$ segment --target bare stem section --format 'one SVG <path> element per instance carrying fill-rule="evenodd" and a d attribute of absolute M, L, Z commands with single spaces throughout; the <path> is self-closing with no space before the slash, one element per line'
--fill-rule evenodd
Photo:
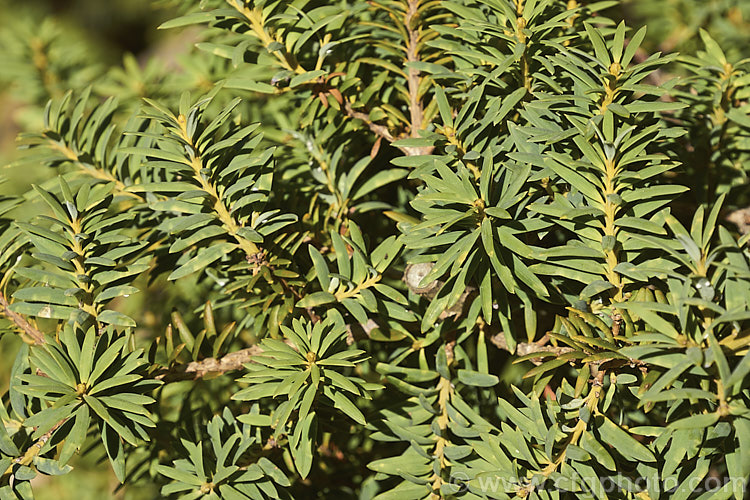
<path fill-rule="evenodd" d="M 12 311 L 9 303 L 4 295 L 0 292 L 0 311 L 4 316 L 15 324 L 18 328 L 33 344 L 40 345 L 45 344 L 46 340 L 44 334 L 36 328 L 25 318 L 21 315 Z"/>

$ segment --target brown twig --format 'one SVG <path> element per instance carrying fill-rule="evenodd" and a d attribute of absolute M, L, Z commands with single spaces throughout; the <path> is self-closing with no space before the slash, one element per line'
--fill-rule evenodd
<path fill-rule="evenodd" d="M 196 380 L 211 375 L 220 375 L 230 371 L 234 371 L 242 369 L 244 364 L 252 361 L 252 357 L 263 352 L 260 346 L 256 345 L 242 350 L 229 353 L 218 359 L 213 357 L 191 362 L 185 365 L 178 365 L 172 368 L 162 370 L 158 372 L 153 378 L 164 381 L 166 383 L 189 380 Z"/>
<path fill-rule="evenodd" d="M 424 107 L 419 92 L 421 82 L 420 71 L 411 65 L 407 69 L 407 85 L 409 96 L 410 126 L 410 137 L 415 138 L 420 137 L 420 132 L 423 128 L 424 116 Z M 420 32 L 418 21 L 418 12 L 420 0 L 408 0 L 407 9 L 404 22 L 408 37 L 406 45 L 406 64 L 420 62 L 419 54 Z M 407 156 L 414 156 L 430 154 L 435 147 L 428 146 L 426 147 L 407 147 L 401 148 Z"/>
<path fill-rule="evenodd" d="M 536 342 L 527 343 L 527 342 L 518 343 L 514 354 L 517 356 L 523 356 L 534 353 L 552 353 L 557 356 L 574 351 L 569 347 L 556 347 L 551 345 L 547 345 L 548 338 L 546 335 Z M 511 352 L 510 351 L 503 333 L 491 336 L 490 340 L 497 348 Z M 530 360 L 535 364 L 541 364 L 540 360 L 543 356 Z"/>
<path fill-rule="evenodd" d="M 391 143 L 405 135 L 414 138 L 420 138 L 419 132 L 424 128 L 424 107 L 419 92 L 421 80 L 420 71 L 411 65 L 406 69 L 410 119 L 408 134 L 400 134 L 396 138 L 386 126 L 374 123 L 367 113 L 355 111 L 348 100 L 343 99 L 343 110 L 347 116 L 364 121 L 370 130 L 375 133 L 379 140 L 384 139 Z M 421 35 L 418 23 L 419 8 L 420 0 L 408 0 L 404 19 L 404 23 L 407 34 L 405 52 L 406 50 L 406 64 L 419 62 L 419 47 Z M 407 156 L 430 154 L 434 148 L 430 146 L 424 147 L 398 147 Z M 340 104 L 342 99 L 337 98 Z"/>
<path fill-rule="evenodd" d="M 298 301 L 302 300 L 303 296 L 282 277 L 278 277 L 281 284 L 285 291 L 289 291 Z M 304 309 L 308 316 L 313 323 L 317 323 L 322 319 L 317 315 L 312 307 L 308 307 Z"/>
<path fill-rule="evenodd" d="M 410 133 L 411 137 L 419 137 L 419 131 L 422 127 L 423 117 L 423 106 L 419 96 L 420 74 L 419 70 L 410 66 L 407 70 L 407 80 L 409 96 L 409 104 L 411 128 Z M 417 19 L 420 0 L 409 0 L 404 22 L 408 36 L 406 51 L 407 55 L 407 63 L 419 62 L 418 42 L 419 44 L 419 30 L 412 26 Z"/>
<path fill-rule="evenodd" d="M 59 421 L 48 431 L 39 438 L 34 444 L 29 447 L 23 455 L 14 459 L 9 467 L 3 473 L 2 477 L 12 474 L 14 465 L 29 466 L 33 461 L 34 457 L 40 453 L 44 446 L 58 428 L 59 428 L 66 423 L 69 417 L 66 417 Z"/>
<path fill-rule="evenodd" d="M 0 313 L 7 317 L 11 321 L 26 335 L 31 339 L 34 344 L 39 345 L 45 344 L 46 340 L 44 334 L 32 325 L 21 315 L 11 310 L 10 305 L 5 296 L 0 291 Z"/>
<path fill-rule="evenodd" d="M 344 102 L 344 110 L 347 116 L 361 120 L 367 125 L 369 129 L 379 137 L 381 137 L 389 142 L 393 142 L 395 139 L 386 126 L 377 124 L 372 121 L 367 113 L 354 110 L 349 101 L 345 99 Z"/>
<path fill-rule="evenodd" d="M 191 362 L 156 371 L 151 377 L 157 380 L 161 380 L 166 383 L 200 379 L 211 375 L 215 376 L 242 369 L 244 364 L 252 362 L 252 358 L 263 353 L 263 349 L 259 344 L 250 347 L 226 354 L 218 359 L 213 357 Z M 380 327 L 374 320 L 370 320 L 365 324 L 359 324 L 355 327 L 362 330 L 368 336 L 373 329 Z M 350 345 L 355 342 L 357 334 L 353 331 L 354 325 L 346 325 L 348 333 L 346 344 Z M 297 350 L 296 346 L 289 340 L 285 339 L 286 344 Z"/>

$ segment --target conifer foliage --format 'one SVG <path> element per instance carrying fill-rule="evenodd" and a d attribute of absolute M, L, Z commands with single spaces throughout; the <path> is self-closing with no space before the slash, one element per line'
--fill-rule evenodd
<path fill-rule="evenodd" d="M 44 167 L 48 180 L 0 201 L 0 334 L 22 338 L 0 406 L 0 499 L 31 499 L 36 476 L 74 474 L 75 454 L 100 453 L 123 485 L 146 485 L 162 498 L 555 499 L 743 499 L 750 472 L 750 184 L 750 53 L 724 49 L 706 29 L 695 32 L 696 50 L 682 56 L 653 49 L 647 25 L 636 30 L 617 18 L 619 1 L 507 0 L 274 0 L 180 1 L 180 15 L 159 27 L 165 30 L 198 29 L 200 40 L 177 72 L 129 60 L 110 74 L 86 65 L 77 52 L 49 57 L 39 83 L 25 46 L 16 39 L 4 58 L 17 58 L 10 67 L 33 82 L 13 90 L 39 112 L 19 138 L 22 154 L 11 168 Z M 61 33 L 46 26 L 38 35 L 57 43 Z M 92 87 L 78 82 L 84 73 L 99 76 Z"/>

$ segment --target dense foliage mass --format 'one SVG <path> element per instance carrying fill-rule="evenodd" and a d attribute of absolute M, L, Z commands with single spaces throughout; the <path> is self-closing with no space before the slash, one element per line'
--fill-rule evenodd
<path fill-rule="evenodd" d="M 750 470 L 750 191 L 750 63 L 746 30 L 750 6 L 730 1 L 641 2 L 554 0 L 205 0 L 179 3 L 162 30 L 182 29 L 180 43 L 197 46 L 171 65 L 127 57 L 122 67 L 108 70 L 92 61 L 85 38 L 50 21 L 18 20 L 3 33 L 3 80 L 22 107 L 15 171 L 45 166 L 46 175 L 26 193 L 10 193 L 0 201 L 1 333 L 23 339 L 14 361 L 2 367 L 9 381 L 0 409 L 0 499 L 30 499 L 37 476 L 67 474 L 78 453 L 99 453 L 124 485 L 152 485 L 151 496 L 168 498 L 353 498 L 363 499 L 501 498 L 744 499 Z M 630 29 L 620 16 L 649 20 L 641 29 Z"/>

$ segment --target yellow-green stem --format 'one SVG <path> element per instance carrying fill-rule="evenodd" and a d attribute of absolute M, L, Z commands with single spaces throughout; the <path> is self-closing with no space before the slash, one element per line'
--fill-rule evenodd
<path fill-rule="evenodd" d="M 450 417 L 449 416 L 447 407 L 453 393 L 453 388 L 449 379 L 441 377 L 437 385 L 438 391 L 438 406 L 440 413 L 437 418 L 438 426 L 443 434 L 447 429 Z M 433 454 L 439 459 L 441 469 L 445 469 L 449 465 L 444 453 L 445 447 L 450 444 L 449 440 L 440 435 L 438 435 Z M 434 474 L 431 485 L 433 492 L 430 498 L 436 500 L 442 497 L 438 493 L 443 483 L 443 477 L 439 474 Z"/>
<path fill-rule="evenodd" d="M 202 159 L 186 129 L 186 118 L 181 113 L 177 120 L 179 125 L 182 138 L 192 148 L 194 155 L 191 165 L 194 172 L 194 177 L 200 184 L 202 189 L 209 194 L 213 201 L 213 209 L 229 234 L 236 240 L 240 247 L 249 257 L 258 254 L 260 251 L 259 247 L 253 242 L 246 239 L 238 234 L 240 227 L 231 215 L 230 211 L 224 204 L 216 188 L 201 172 L 204 167 Z"/>
<path fill-rule="evenodd" d="M 79 308 L 95 318 L 99 315 L 93 303 L 93 286 L 90 282 L 83 282 L 77 279 L 78 286 L 85 291 L 85 301 L 79 301 Z M 84 250 L 79 241 L 74 237 L 72 241 L 72 249 L 78 255 L 71 261 L 75 268 L 76 276 L 89 276 L 82 263 L 85 259 Z M 73 235 L 82 233 L 83 229 L 77 219 L 70 222 Z"/>
<path fill-rule="evenodd" d="M 263 16 L 262 8 L 258 7 L 251 9 L 246 6 L 240 7 L 234 0 L 227 0 L 227 3 L 243 15 L 247 19 L 250 24 L 252 33 L 262 44 L 266 49 L 274 42 L 283 43 L 282 39 L 278 35 L 274 37 L 266 31 Z M 299 64 L 294 56 L 285 51 L 282 53 L 278 51 L 274 51 L 273 53 L 284 68 L 298 74 L 302 74 L 307 71 Z"/>
<path fill-rule="evenodd" d="M 339 301 L 356 296 L 362 290 L 374 285 L 380 281 L 381 275 L 378 274 L 368 278 L 363 282 L 354 288 L 350 290 L 346 290 L 344 285 L 334 294 L 337 300 Z"/>
<path fill-rule="evenodd" d="M 579 419 L 576 425 L 567 440 L 565 446 L 556 459 L 540 472 L 545 477 L 547 477 L 557 470 L 558 467 L 565 461 L 567 446 L 572 445 L 577 445 L 580 438 L 587 428 L 588 424 L 583 419 Z M 597 384 L 592 387 L 590 392 L 584 401 L 584 403 L 592 416 L 598 412 L 598 404 L 602 396 L 602 387 Z M 533 490 L 534 486 L 527 486 L 522 489 L 525 497 Z"/>
<path fill-rule="evenodd" d="M 86 172 L 86 174 L 94 178 L 108 182 L 114 183 L 117 193 L 132 198 L 141 199 L 141 197 L 135 193 L 125 191 L 126 187 L 122 181 L 118 179 L 110 172 L 106 170 L 96 168 L 93 166 L 82 162 L 77 154 L 70 148 L 64 144 L 50 139 L 48 139 L 48 143 L 49 147 L 62 153 L 67 159 Z"/>

